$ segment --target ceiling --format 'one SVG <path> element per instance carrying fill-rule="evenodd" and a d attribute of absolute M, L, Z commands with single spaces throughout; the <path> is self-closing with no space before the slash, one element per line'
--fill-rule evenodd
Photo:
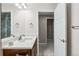
<path fill-rule="evenodd" d="M 28 7 L 29 8 L 38 9 L 39 11 L 42 10 L 51 10 L 52 11 L 56 8 L 57 4 L 58 3 L 26 3 Z M 2 5 L 2 9 L 18 9 L 15 5 L 14 3 L 3 3 Z"/>

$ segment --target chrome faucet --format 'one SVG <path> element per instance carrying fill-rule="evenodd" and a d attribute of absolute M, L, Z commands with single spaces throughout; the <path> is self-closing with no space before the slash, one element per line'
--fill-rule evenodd
<path fill-rule="evenodd" d="M 11 34 L 11 36 L 15 37 L 15 35 Z"/>
<path fill-rule="evenodd" d="M 22 36 L 20 36 L 19 39 L 20 41 L 22 38 Z"/>
<path fill-rule="evenodd" d="M 23 33 L 21 36 L 20 34 L 19 40 L 21 40 L 23 35 L 24 37 L 25 35 Z"/>

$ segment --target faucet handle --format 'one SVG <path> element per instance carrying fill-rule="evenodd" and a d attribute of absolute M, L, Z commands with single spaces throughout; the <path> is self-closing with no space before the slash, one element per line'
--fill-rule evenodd
<path fill-rule="evenodd" d="M 15 35 L 11 34 L 11 36 L 15 37 Z"/>

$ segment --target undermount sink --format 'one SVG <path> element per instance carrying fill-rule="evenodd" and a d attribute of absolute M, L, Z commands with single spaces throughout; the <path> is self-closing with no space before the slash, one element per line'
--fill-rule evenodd
<path fill-rule="evenodd" d="M 19 42 L 23 42 L 32 40 L 34 38 L 21 38 L 23 39 L 19 40 Z"/>
<path fill-rule="evenodd" d="M 14 42 L 8 42 L 8 46 L 13 46 L 14 44 Z"/>
<path fill-rule="evenodd" d="M 28 36 L 30 37 L 24 36 L 26 37 L 22 37 L 20 41 L 19 39 L 19 41 L 23 42 L 27 40 L 32 40 L 34 38 L 32 37 Z"/>
<path fill-rule="evenodd" d="M 22 37 L 22 39 L 29 39 L 27 40 L 32 39 L 34 38 L 32 37 L 28 36 L 30 37 L 24 36 L 26 37 Z"/>

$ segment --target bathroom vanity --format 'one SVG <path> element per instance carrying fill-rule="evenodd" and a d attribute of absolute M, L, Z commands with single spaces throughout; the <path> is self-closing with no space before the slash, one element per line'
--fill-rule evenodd
<path fill-rule="evenodd" d="M 19 41 L 17 40 L 13 42 L 13 45 L 9 45 L 8 43 L 8 45 L 4 45 L 2 46 L 3 48 L 3 56 L 36 56 L 37 54 L 37 41 L 36 36 L 32 37 L 27 37 L 22 40 Z"/>

